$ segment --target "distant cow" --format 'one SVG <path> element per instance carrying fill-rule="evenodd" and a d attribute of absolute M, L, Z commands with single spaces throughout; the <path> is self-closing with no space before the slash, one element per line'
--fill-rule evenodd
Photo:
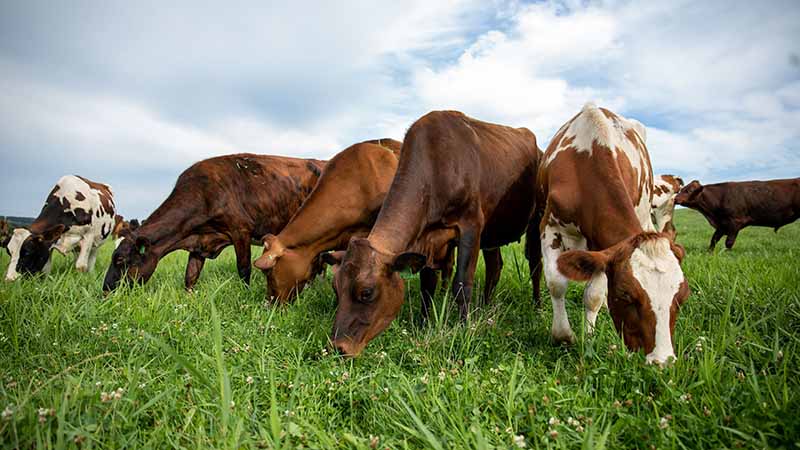
<path fill-rule="evenodd" d="M 371 339 L 383 331 L 397 315 L 404 300 L 404 284 L 398 273 L 406 268 L 416 271 L 432 264 L 436 251 L 448 245 L 457 246 L 457 268 L 452 287 L 463 320 L 467 318 L 479 250 L 484 249 L 487 285 L 496 283 L 502 268 L 499 247 L 517 240 L 528 230 L 533 233 L 526 241 L 534 247 L 526 251 L 533 261 L 539 260 L 535 226 L 529 229 L 534 203 L 535 176 L 540 154 L 534 134 L 526 129 L 518 129 L 482 122 L 453 111 L 436 111 L 423 116 L 411 126 L 403 142 L 398 168 L 374 226 L 368 237 L 351 239 L 344 254 L 337 260 L 342 264 L 333 279 L 339 302 L 333 329 L 333 343 L 340 352 L 353 356 L 359 354 Z M 538 273 L 533 277 L 534 295 L 538 295 Z"/>
<path fill-rule="evenodd" d="M 683 185 L 683 180 L 679 177 L 671 175 L 662 175 L 653 181 L 654 187 L 652 205 L 652 212 L 653 220 L 656 231 L 663 232 L 669 235 L 674 241 L 677 233 L 673 223 L 673 218 L 675 202 L 675 197 L 681 189 Z"/>
<path fill-rule="evenodd" d="M 264 271 L 268 281 L 268 296 L 280 302 L 285 302 L 300 293 L 304 286 L 321 268 L 320 254 L 327 251 L 345 249 L 351 237 L 366 237 L 372 227 L 391 184 L 397 168 L 401 143 L 390 139 L 382 139 L 353 145 L 333 157 L 328 163 L 313 191 L 285 228 L 277 235 L 264 236 L 264 252 L 254 265 Z M 429 303 L 435 291 L 438 277 L 434 270 L 441 269 L 443 280 L 449 280 L 452 268 L 452 247 L 446 244 L 434 258 L 434 267 L 424 267 L 420 275 L 423 298 L 423 317 L 427 316 Z M 335 255 L 325 257 L 336 261 Z"/>
<path fill-rule="evenodd" d="M 567 316 L 565 297 L 569 280 L 589 281 L 583 293 L 587 327 L 592 333 L 600 306 L 607 302 L 615 327 L 630 350 L 644 350 L 648 362 L 661 363 L 674 356 L 672 333 L 680 306 L 687 298 L 689 290 L 680 266 L 684 250 L 672 242 L 666 234 L 655 232 L 651 217 L 653 175 L 645 143 L 645 128 L 641 123 L 624 118 L 590 103 L 560 129 L 551 141 L 545 154 L 537 178 L 539 184 L 536 216 L 541 217 L 540 228 L 545 277 L 553 306 L 552 336 L 556 342 L 574 342 L 575 338 Z"/>
<path fill-rule="evenodd" d="M 697 210 L 703 215 L 715 230 L 710 242 L 709 251 L 713 251 L 717 243 L 726 234 L 726 248 L 731 249 L 735 243 L 739 231 L 746 226 L 762 226 L 774 228 L 776 232 L 781 227 L 797 220 L 800 216 L 800 178 L 765 181 L 726 182 L 702 186 L 696 179 L 680 191 L 675 200 L 677 204 Z"/>
<path fill-rule="evenodd" d="M 8 222 L 4 219 L 0 219 L 0 247 L 7 248 L 11 238 L 13 234 L 13 230 Z"/>
<path fill-rule="evenodd" d="M 243 153 L 212 158 L 194 164 L 180 175 L 170 195 L 137 229 L 125 237 L 114 252 L 103 286 L 105 292 L 115 289 L 123 278 L 145 283 L 152 276 L 160 259 L 172 251 L 183 249 L 190 252 L 185 277 L 185 288 L 190 291 L 196 282 L 207 258 L 216 258 L 225 247 L 233 244 L 236 254 L 238 274 L 244 282 L 249 283 L 251 268 L 251 242 L 258 242 L 263 235 L 280 231 L 312 190 L 325 165 L 324 161 Z"/>
<path fill-rule="evenodd" d="M 7 281 L 15 279 L 19 273 L 33 274 L 49 270 L 50 264 L 51 248 L 66 254 L 78 245 L 80 249 L 75 268 L 80 271 L 91 271 L 95 264 L 98 249 L 112 233 L 115 223 L 115 207 L 111 188 L 107 185 L 94 182 L 82 177 L 70 175 L 61 178 L 50 193 L 39 215 L 31 225 L 29 230 L 17 229 L 9 244 L 9 252 L 12 256 L 12 262 L 9 266 L 6 276 Z"/>

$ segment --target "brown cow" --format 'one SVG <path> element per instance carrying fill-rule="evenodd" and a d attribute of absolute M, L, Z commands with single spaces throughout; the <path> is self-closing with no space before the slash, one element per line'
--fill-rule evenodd
<path fill-rule="evenodd" d="M 153 274 L 160 259 L 170 252 L 180 249 L 189 251 L 185 280 L 186 289 L 191 290 L 198 278 L 206 259 L 215 257 L 231 243 L 235 248 L 238 274 L 248 284 L 251 270 L 251 242 L 268 233 L 274 233 L 282 229 L 312 189 L 324 167 L 324 161 L 252 154 L 234 154 L 203 160 L 193 165 L 180 175 L 169 197 L 133 232 L 121 242 L 113 254 L 103 287 L 106 292 L 115 289 L 123 277 L 143 283 Z"/>
<path fill-rule="evenodd" d="M 539 184 L 536 216 L 541 216 L 540 229 L 545 277 L 553 305 L 552 337 L 558 342 L 575 342 L 565 308 L 565 295 L 569 279 L 589 282 L 584 293 L 588 332 L 593 331 L 598 311 L 606 300 L 617 330 L 630 350 L 645 350 L 648 361 L 661 363 L 673 357 L 672 332 L 679 308 L 688 296 L 688 287 L 680 266 L 683 250 L 671 241 L 667 235 L 655 232 L 651 217 L 653 177 L 645 142 L 645 128 L 638 122 L 625 119 L 607 110 L 588 103 L 582 111 L 563 126 L 553 138 L 543 158 L 537 178 Z"/>
<path fill-rule="evenodd" d="M 531 261 L 539 260 L 535 226 L 528 228 L 534 207 L 534 179 L 540 155 L 534 134 L 526 129 L 518 129 L 482 122 L 453 111 L 435 111 L 424 116 L 411 126 L 403 143 L 398 169 L 375 224 L 367 238 L 351 239 L 345 254 L 336 259 L 342 264 L 333 279 L 339 302 L 333 332 L 333 343 L 338 350 L 347 355 L 357 356 L 372 338 L 384 330 L 397 315 L 404 300 L 404 283 L 397 272 L 410 267 L 413 271 L 432 265 L 436 251 L 454 245 L 458 247 L 457 266 L 452 289 L 459 305 L 462 319 L 466 321 L 479 249 L 491 250 L 485 253 L 487 285 L 494 285 L 500 276 L 501 266 L 499 247 L 517 240 L 527 230 L 533 233 L 527 240 Z M 538 296 L 538 274 L 533 276 L 534 296 Z"/>
<path fill-rule="evenodd" d="M 652 204 L 652 215 L 653 221 L 656 231 L 663 232 L 669 235 L 673 242 L 677 235 L 673 220 L 675 201 L 676 196 L 683 186 L 683 180 L 679 177 L 672 175 L 660 175 L 654 182 L 654 188 Z"/>
<path fill-rule="evenodd" d="M 285 302 L 297 295 L 321 268 L 319 255 L 330 250 L 344 250 L 351 237 L 366 237 L 374 223 L 396 171 L 401 143 L 390 139 L 382 139 L 353 145 L 336 155 L 328 163 L 315 188 L 289 223 L 278 235 L 268 235 L 264 237 L 264 254 L 253 264 L 266 272 L 269 298 Z M 422 269 L 423 317 L 427 316 L 430 300 L 435 292 L 438 275 L 429 267 Z M 434 265 L 441 268 L 443 280 L 449 280 L 452 267 L 452 251 L 449 245 L 437 252 Z M 326 257 L 335 263 L 335 255 Z"/>
<path fill-rule="evenodd" d="M 725 243 L 727 250 L 732 248 L 741 229 L 748 226 L 762 226 L 774 228 L 775 232 L 781 227 L 797 220 L 800 216 L 800 178 L 763 181 L 727 182 L 702 186 L 696 179 L 683 188 L 675 199 L 676 204 L 698 210 L 715 230 L 710 242 L 709 251 L 713 252 L 716 245 L 723 235 L 728 235 Z"/>

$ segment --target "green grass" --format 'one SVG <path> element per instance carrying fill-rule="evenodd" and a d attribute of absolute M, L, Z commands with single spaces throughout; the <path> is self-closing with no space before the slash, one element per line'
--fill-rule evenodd
<path fill-rule="evenodd" d="M 417 278 L 408 279 L 411 295 L 398 320 L 356 360 L 345 360 L 326 351 L 335 305 L 329 280 L 318 280 L 293 306 L 265 309 L 263 276 L 255 273 L 250 290 L 237 280 L 232 250 L 209 262 L 193 295 L 184 293 L 182 284 L 186 253 L 176 253 L 163 260 L 149 285 L 123 289 L 105 299 L 99 291 L 112 246 L 104 247 L 94 274 L 75 273 L 72 258 L 56 257 L 51 276 L 0 284 L 0 408 L 9 410 L 0 421 L 0 447 L 9 448 L 349 448 L 509 448 L 520 442 L 530 448 L 798 448 L 800 437 L 800 262 L 800 222 L 779 231 L 752 227 L 743 231 L 733 251 L 705 252 L 712 230 L 698 214 L 684 210 L 677 213 L 678 239 L 688 250 L 684 268 L 693 292 L 682 311 L 675 330 L 677 362 L 664 370 L 644 364 L 644 355 L 627 353 L 606 312 L 601 312 L 595 337 L 583 337 L 582 285 L 570 286 L 568 311 L 580 342 L 571 348 L 553 346 L 550 341 L 551 307 L 546 293 L 541 310 L 534 310 L 520 244 L 504 249 L 505 268 L 495 300 L 462 326 L 444 296 L 439 295 L 438 313 L 429 326 L 418 326 L 419 295 Z M 9 258 L 3 253 L 0 268 L 5 268 Z"/>

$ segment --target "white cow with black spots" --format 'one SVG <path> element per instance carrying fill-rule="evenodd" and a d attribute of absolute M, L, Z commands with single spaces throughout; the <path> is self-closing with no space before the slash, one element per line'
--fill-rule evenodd
<path fill-rule="evenodd" d="M 77 270 L 84 272 L 93 270 L 99 248 L 113 232 L 121 217 L 116 215 L 112 192 L 109 186 L 91 181 L 79 176 L 68 175 L 61 178 L 49 194 L 39 215 L 28 229 L 16 229 L 8 245 L 11 261 L 6 273 L 6 281 L 13 281 L 21 274 L 32 274 L 49 271 L 51 250 L 56 250 L 65 255 L 77 247 L 79 251 L 75 266 Z"/>

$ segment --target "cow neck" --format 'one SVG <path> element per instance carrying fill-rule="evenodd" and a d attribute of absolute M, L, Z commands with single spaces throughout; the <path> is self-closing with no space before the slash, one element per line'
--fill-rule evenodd
<path fill-rule="evenodd" d="M 385 254 L 396 255 L 404 252 L 415 244 L 421 230 L 425 228 L 423 222 L 426 216 L 425 212 L 428 207 L 427 196 L 424 192 L 424 186 L 403 183 L 401 179 L 399 184 L 397 175 L 391 189 L 384 202 L 375 224 L 367 238 L 374 249 Z M 401 194 L 397 195 L 398 190 Z"/>
<path fill-rule="evenodd" d="M 187 215 L 182 210 L 175 208 L 170 208 L 162 213 L 160 208 L 149 217 L 148 217 L 137 231 L 135 236 L 146 238 L 150 243 L 150 252 L 160 257 L 180 248 L 178 245 L 191 232 L 193 225 L 186 218 Z M 196 217 L 190 214 L 189 217 Z"/>
<path fill-rule="evenodd" d="M 619 215 L 620 219 L 615 220 L 611 225 L 602 226 L 598 227 L 587 237 L 589 246 L 591 250 L 604 250 L 613 246 L 631 237 L 639 234 L 644 231 L 635 215 L 631 212 L 630 214 L 625 214 Z"/>

